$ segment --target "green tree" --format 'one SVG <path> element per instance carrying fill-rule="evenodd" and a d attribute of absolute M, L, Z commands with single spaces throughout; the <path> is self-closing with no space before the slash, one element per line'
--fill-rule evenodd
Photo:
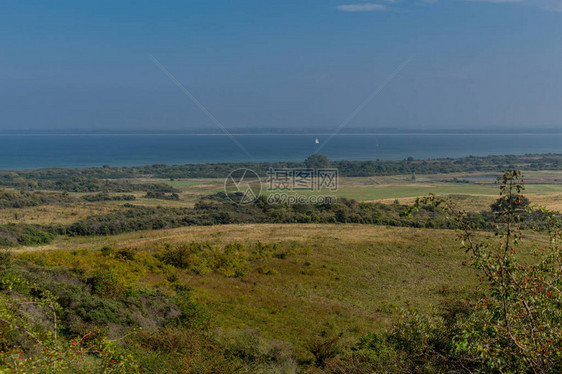
<path fill-rule="evenodd" d="M 325 168 L 329 168 L 330 166 L 330 162 L 327 156 L 319 154 L 314 154 L 309 156 L 309 157 L 305 159 L 304 163 L 307 168 L 316 169 Z"/>

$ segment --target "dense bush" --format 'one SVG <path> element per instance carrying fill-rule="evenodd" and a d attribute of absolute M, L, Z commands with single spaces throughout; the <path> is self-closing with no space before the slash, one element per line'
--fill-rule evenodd
<path fill-rule="evenodd" d="M 20 208 L 31 207 L 48 204 L 63 203 L 71 203 L 77 200 L 73 198 L 66 193 L 48 193 L 36 191 L 32 193 L 23 191 L 17 192 L 8 191 L 0 188 L 0 209 L 5 208 Z"/>
<path fill-rule="evenodd" d="M 23 225 L 15 224 L 7 224 L 3 225 L 0 225 L 0 247 L 11 247 L 21 245 L 41 245 L 48 244 L 56 237 L 53 233 L 46 231 L 38 226 L 22 224 Z"/>
<path fill-rule="evenodd" d="M 129 360 L 128 355 L 119 351 L 115 344 L 100 334 L 100 329 L 96 327 L 89 328 L 81 323 L 74 323 L 82 332 L 70 332 L 67 328 L 65 315 L 79 316 L 80 301 L 73 297 L 69 303 L 65 303 L 64 297 L 59 299 L 57 292 L 68 289 L 57 282 L 52 283 L 54 274 L 39 279 L 32 272 L 18 265 L 2 268 L 0 274 L 0 371 L 32 373 L 43 372 L 96 372 L 119 373 L 140 373 L 139 367 Z M 43 272 L 43 276 L 49 274 Z M 94 308 L 91 312 L 96 313 Z"/>
<path fill-rule="evenodd" d="M 105 192 L 104 192 L 96 194 L 82 196 L 81 198 L 89 202 L 106 201 L 133 201 L 137 198 L 133 195 L 111 195 Z"/>
<path fill-rule="evenodd" d="M 87 172 L 83 174 L 69 169 L 44 169 L 43 171 L 21 172 L 0 172 L 0 185 L 21 189 L 34 190 L 39 189 L 72 192 L 110 192 L 123 193 L 137 191 L 142 191 L 177 192 L 177 190 L 169 185 L 164 183 L 134 183 L 124 180 L 113 180 L 103 179 L 93 176 Z"/>
<path fill-rule="evenodd" d="M 363 203 L 342 198 L 335 204 L 268 204 L 264 198 L 260 198 L 255 204 L 240 206 L 225 200 L 222 192 L 197 203 L 194 208 L 148 207 L 130 205 L 123 209 L 108 214 L 91 216 L 68 226 L 50 227 L 49 231 L 72 236 L 111 235 L 132 231 L 161 229 L 197 225 L 214 225 L 240 223 L 351 223 L 430 228 L 450 228 L 451 224 L 443 213 L 432 207 L 425 207 L 410 217 L 402 214 L 407 207 L 399 204 Z M 485 213 L 470 213 L 469 218 L 474 226 L 483 229 L 492 229 L 493 217 L 491 212 Z"/>
<path fill-rule="evenodd" d="M 158 191 L 150 191 L 146 193 L 145 197 L 148 198 L 166 200 L 171 200 L 175 201 L 180 200 L 179 196 L 177 193 L 165 194 L 164 192 Z"/>

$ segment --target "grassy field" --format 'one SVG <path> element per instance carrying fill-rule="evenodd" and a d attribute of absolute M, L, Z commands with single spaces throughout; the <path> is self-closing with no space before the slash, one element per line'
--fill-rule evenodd
<path fill-rule="evenodd" d="M 401 202 L 406 203 L 413 201 L 416 197 L 424 196 L 430 193 L 441 195 L 453 195 L 462 196 L 465 205 L 468 209 L 475 210 L 487 209 L 489 205 L 497 198 L 498 187 L 495 182 L 496 174 L 464 173 L 462 174 L 445 174 L 423 175 L 417 176 L 415 181 L 410 175 L 397 176 L 354 178 L 340 178 L 338 191 L 325 193 L 330 195 L 363 201 L 372 201 L 391 202 L 397 199 Z M 550 208 L 562 211 L 562 172 L 550 171 L 534 171 L 524 173 L 526 180 L 526 193 L 533 202 L 544 205 Z M 165 204 L 183 206 L 193 204 L 196 198 L 224 190 L 224 179 L 186 179 L 172 181 L 162 179 L 157 181 L 169 184 L 181 190 L 182 202 L 167 202 Z M 158 204 L 154 201 L 145 201 L 150 199 L 138 200 L 144 204 L 151 205 Z M 264 194 L 267 186 L 264 181 Z"/>
<path fill-rule="evenodd" d="M 353 344 L 362 336 L 373 331 L 381 331 L 397 320 L 404 310 L 427 312 L 470 293 L 478 283 L 474 270 L 462 264 L 469 258 L 460 248 L 453 231 L 344 224 L 323 225 L 315 224 L 300 225 L 263 224 L 259 225 L 231 225 L 207 227 L 187 227 L 174 229 L 128 233 L 110 237 L 72 238 L 59 238 L 49 246 L 18 249 L 21 256 L 32 258 L 61 250 L 89 256 L 104 247 L 111 247 L 115 251 L 127 249 L 135 252 L 156 251 L 167 246 L 188 243 L 207 243 L 215 249 L 234 243 L 249 247 L 258 243 L 279 245 L 285 251 L 283 256 L 272 256 L 251 263 L 243 276 L 232 277 L 217 273 L 197 273 L 179 270 L 172 273 L 176 281 L 190 288 L 196 301 L 204 305 L 217 328 L 227 331 L 252 330 L 265 337 L 289 342 L 303 358 L 307 355 L 306 344 L 313 336 L 340 335 L 346 344 Z M 138 283 L 147 288 L 166 288 L 170 280 L 170 273 L 141 273 Z M 528 244 L 540 242 L 540 237 L 525 237 Z M 73 265 L 84 271 L 89 267 L 83 264 Z"/>
<path fill-rule="evenodd" d="M 229 243 L 290 243 L 299 249 L 285 259 L 271 258 L 240 279 L 209 275 L 181 274 L 181 280 L 192 287 L 198 300 L 204 303 L 223 328 L 256 329 L 264 334 L 297 343 L 304 332 L 319 334 L 326 329 L 337 330 L 352 338 L 388 325 L 402 308 L 426 311 L 444 301 L 452 294 L 466 291 L 474 278 L 468 276 L 470 270 L 460 265 L 466 255 L 459 251 L 452 232 L 448 231 L 382 227 L 361 225 L 236 225 L 205 227 L 191 227 L 95 237 L 59 237 L 48 246 L 20 248 L 18 252 L 34 252 L 60 250 L 96 250 L 106 246 L 117 248 L 150 249 L 169 243 L 206 242 L 219 246 Z M 430 193 L 452 196 L 462 201 L 464 207 L 473 210 L 486 209 L 497 197 L 498 187 L 489 175 L 447 175 L 421 175 L 412 181 L 411 176 L 360 178 L 342 178 L 336 196 L 356 199 L 360 201 L 407 202 Z M 103 214 L 119 208 L 127 201 L 108 201 L 0 210 L 0 223 L 23 222 L 42 224 L 59 223 L 67 224 L 92 214 Z M 136 192 L 134 204 L 152 206 L 192 206 L 199 198 L 223 190 L 223 179 L 191 179 L 187 180 L 152 180 L 168 183 L 180 190 L 181 200 L 177 201 L 144 198 L 144 193 Z M 534 172 L 527 176 L 527 196 L 534 202 L 562 209 L 562 172 Z M 165 276 L 151 275 L 153 282 L 165 281 Z M 70 194 L 78 199 L 85 194 Z M 458 182 L 468 176 L 470 182 Z"/>
<path fill-rule="evenodd" d="M 316 336 L 326 332 L 342 334 L 345 339 L 354 340 L 370 331 L 377 331 L 387 326 L 399 316 L 402 309 L 429 311 L 452 296 L 467 292 L 476 278 L 470 276 L 471 268 L 460 265 L 466 257 L 454 240 L 452 232 L 439 230 L 434 231 L 359 225 L 230 225 L 217 227 L 197 227 L 125 234 L 111 237 L 60 239 L 45 247 L 22 248 L 20 253 L 29 251 L 95 249 L 108 245 L 118 249 L 130 248 L 140 251 L 160 248 L 167 243 L 207 242 L 216 247 L 235 242 L 247 245 L 254 243 L 281 243 L 286 247 L 295 248 L 282 258 L 272 257 L 254 264 L 244 276 L 233 278 L 214 273 L 200 275 L 187 272 L 178 273 L 179 280 L 192 288 L 196 300 L 204 304 L 218 325 L 224 329 L 253 329 L 267 337 L 285 340 L 302 349 L 305 343 L 301 336 Z M 150 274 L 141 280 L 151 287 L 166 282 L 167 274 Z"/>
<path fill-rule="evenodd" d="M 452 197 L 461 201 L 464 208 L 473 211 L 487 210 L 492 202 L 497 199 L 498 187 L 492 175 L 464 173 L 466 174 L 441 174 L 417 176 L 414 182 L 410 176 L 400 176 L 357 178 L 341 178 L 338 191 L 333 192 L 325 191 L 324 194 L 363 201 L 378 201 L 391 204 L 395 199 L 404 204 L 411 204 L 416 197 L 425 196 L 430 193 Z M 0 224 L 12 222 L 39 224 L 67 224 L 94 214 L 103 214 L 119 208 L 128 203 L 149 206 L 180 207 L 192 207 L 201 198 L 224 190 L 224 179 L 183 179 L 179 180 L 153 179 L 132 180 L 143 183 L 149 181 L 167 183 L 180 190 L 178 201 L 146 198 L 144 192 L 133 192 L 137 200 L 132 201 L 112 201 L 58 205 L 48 205 L 37 207 L 4 209 L 0 209 Z M 562 211 L 562 172 L 547 171 L 543 172 L 526 172 L 526 194 L 532 203 L 542 205 L 555 210 Z M 79 198 L 86 193 L 72 193 L 69 195 Z M 263 194 L 268 194 L 265 183 Z M 312 193 L 298 192 L 305 195 Z"/>
<path fill-rule="evenodd" d="M 15 248 L 15 256 L 39 265 L 83 275 L 87 278 L 101 271 L 116 275 L 116 279 L 152 294 L 170 294 L 179 286 L 189 290 L 194 301 L 205 309 L 219 337 L 246 331 L 255 332 L 266 339 L 287 343 L 303 362 L 311 362 L 311 351 L 307 348 L 311 340 L 338 335 L 343 346 L 351 347 L 370 332 L 384 332 L 408 310 L 428 314 L 442 306 L 470 295 L 480 283 L 475 270 L 464 263 L 470 258 L 461 248 L 454 231 L 352 224 L 246 224 L 238 225 L 194 226 L 102 236 L 58 236 L 48 245 Z M 375 178 L 342 178 L 336 196 L 362 201 L 407 202 L 430 193 L 454 197 L 468 210 L 485 210 L 498 196 L 498 186 L 488 175 L 472 175 L 463 182 L 464 175 L 425 175 L 412 180 L 410 176 Z M 104 214 L 120 209 L 127 203 L 150 206 L 191 207 L 203 196 L 222 191 L 224 181 L 216 179 L 199 180 L 155 180 L 171 184 L 180 190 L 180 201 L 147 198 L 143 192 L 133 192 L 137 200 L 90 202 L 79 200 L 83 194 L 70 193 L 78 201 L 24 208 L 0 209 L 0 223 L 69 224 L 93 214 Z M 531 201 L 562 211 L 562 173 L 537 173 L 528 174 L 526 194 Z M 170 248 L 187 247 L 191 242 L 209 246 L 209 254 L 200 255 L 202 270 L 164 264 L 159 256 Z M 225 250 L 232 245 L 249 253 L 256 247 L 269 244 L 273 250 L 260 257 L 244 257 L 242 271 L 232 273 L 206 266 L 218 258 L 229 266 L 241 259 Z M 547 244 L 542 236 L 525 232 L 523 254 L 528 253 L 530 246 Z M 122 258 L 117 253 L 131 253 Z M 480 233 L 482 238 L 490 233 Z"/>

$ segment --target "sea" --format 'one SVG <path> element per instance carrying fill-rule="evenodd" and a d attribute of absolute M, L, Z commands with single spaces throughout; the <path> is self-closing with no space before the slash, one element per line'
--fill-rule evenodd
<path fill-rule="evenodd" d="M 453 158 L 466 156 L 513 155 L 548 153 L 562 153 L 562 134 L 522 133 L 518 134 L 468 133 L 441 134 L 437 133 L 367 134 L 339 134 L 334 136 L 321 134 L 240 134 L 234 135 L 200 134 L 76 134 L 0 135 L 0 169 L 73 168 L 96 167 L 105 165 L 118 166 L 128 166 L 158 164 L 197 164 L 204 163 L 301 161 L 313 153 L 325 154 L 332 160 L 401 160 L 411 157 L 418 159 Z"/>

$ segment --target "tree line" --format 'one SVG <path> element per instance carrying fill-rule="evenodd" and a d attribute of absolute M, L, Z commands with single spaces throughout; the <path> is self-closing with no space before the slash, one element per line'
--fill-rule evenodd
<path fill-rule="evenodd" d="M 433 159 L 416 160 L 411 157 L 401 160 L 341 161 L 328 161 L 317 163 L 318 159 L 310 158 L 302 162 L 221 163 L 176 165 L 156 164 L 143 166 L 121 167 L 108 166 L 78 169 L 45 169 L 14 171 L 0 171 L 0 186 L 31 190 L 36 189 L 58 190 L 73 192 L 120 192 L 143 191 L 178 192 L 171 187 L 164 184 L 138 183 L 133 184 L 122 179 L 147 178 L 175 179 L 180 178 L 224 178 L 233 170 L 240 168 L 250 168 L 263 177 L 267 177 L 267 172 L 272 168 L 303 168 L 319 166 L 337 168 L 341 176 L 354 177 L 447 173 L 470 172 L 491 172 L 498 173 L 508 169 L 539 170 L 560 170 L 562 166 L 562 154 L 514 155 Z"/>

